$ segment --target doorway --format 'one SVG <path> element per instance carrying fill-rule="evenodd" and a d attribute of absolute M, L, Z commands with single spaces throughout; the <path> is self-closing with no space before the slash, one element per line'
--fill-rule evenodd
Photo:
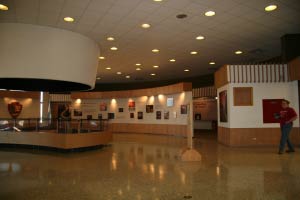
<path fill-rule="evenodd" d="M 217 99 L 215 98 L 201 97 L 203 98 L 197 98 L 193 99 L 193 108 L 194 128 L 194 137 L 206 137 L 211 138 L 217 140 Z"/>

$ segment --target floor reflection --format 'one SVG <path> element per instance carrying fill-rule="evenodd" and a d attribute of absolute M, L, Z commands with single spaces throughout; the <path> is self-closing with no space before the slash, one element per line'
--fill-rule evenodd
<path fill-rule="evenodd" d="M 109 199 L 133 199 L 166 200 L 184 199 L 184 196 L 190 196 L 194 199 L 226 199 L 230 200 L 237 199 L 300 199 L 300 153 L 279 155 L 276 154 L 277 148 L 229 148 L 217 144 L 214 137 L 205 136 L 197 138 L 194 146 L 202 155 L 202 162 L 181 162 L 179 153 L 186 147 L 186 139 L 182 138 L 148 135 L 116 134 L 112 145 L 99 150 L 80 153 L 65 154 L 37 151 L 0 151 L 0 199 Z"/>

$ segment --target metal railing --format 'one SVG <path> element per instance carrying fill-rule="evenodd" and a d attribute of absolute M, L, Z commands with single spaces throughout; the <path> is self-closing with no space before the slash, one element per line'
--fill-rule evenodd
<path fill-rule="evenodd" d="M 20 118 L 18 119 L 0 119 L 0 132 L 6 131 L 15 132 L 42 132 L 65 133 L 70 133 L 74 134 L 79 133 L 102 132 L 108 129 L 108 119 L 73 119 L 67 120 L 63 119 L 33 118 Z"/>

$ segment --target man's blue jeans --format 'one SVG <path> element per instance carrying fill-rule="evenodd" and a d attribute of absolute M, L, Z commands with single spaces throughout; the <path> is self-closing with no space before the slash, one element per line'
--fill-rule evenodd
<path fill-rule="evenodd" d="M 285 150 L 285 144 L 287 143 L 289 150 L 294 151 L 294 148 L 292 143 L 290 142 L 289 135 L 292 129 L 292 124 L 290 123 L 291 124 L 286 124 L 281 127 L 281 138 L 280 142 L 279 151 L 282 152 Z"/>

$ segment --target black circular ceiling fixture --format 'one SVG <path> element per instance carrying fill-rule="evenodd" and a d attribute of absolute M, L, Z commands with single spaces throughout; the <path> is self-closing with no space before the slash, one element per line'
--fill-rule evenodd
<path fill-rule="evenodd" d="M 187 17 L 187 15 L 185 14 L 180 14 L 176 15 L 176 18 L 181 19 L 183 19 Z"/>

